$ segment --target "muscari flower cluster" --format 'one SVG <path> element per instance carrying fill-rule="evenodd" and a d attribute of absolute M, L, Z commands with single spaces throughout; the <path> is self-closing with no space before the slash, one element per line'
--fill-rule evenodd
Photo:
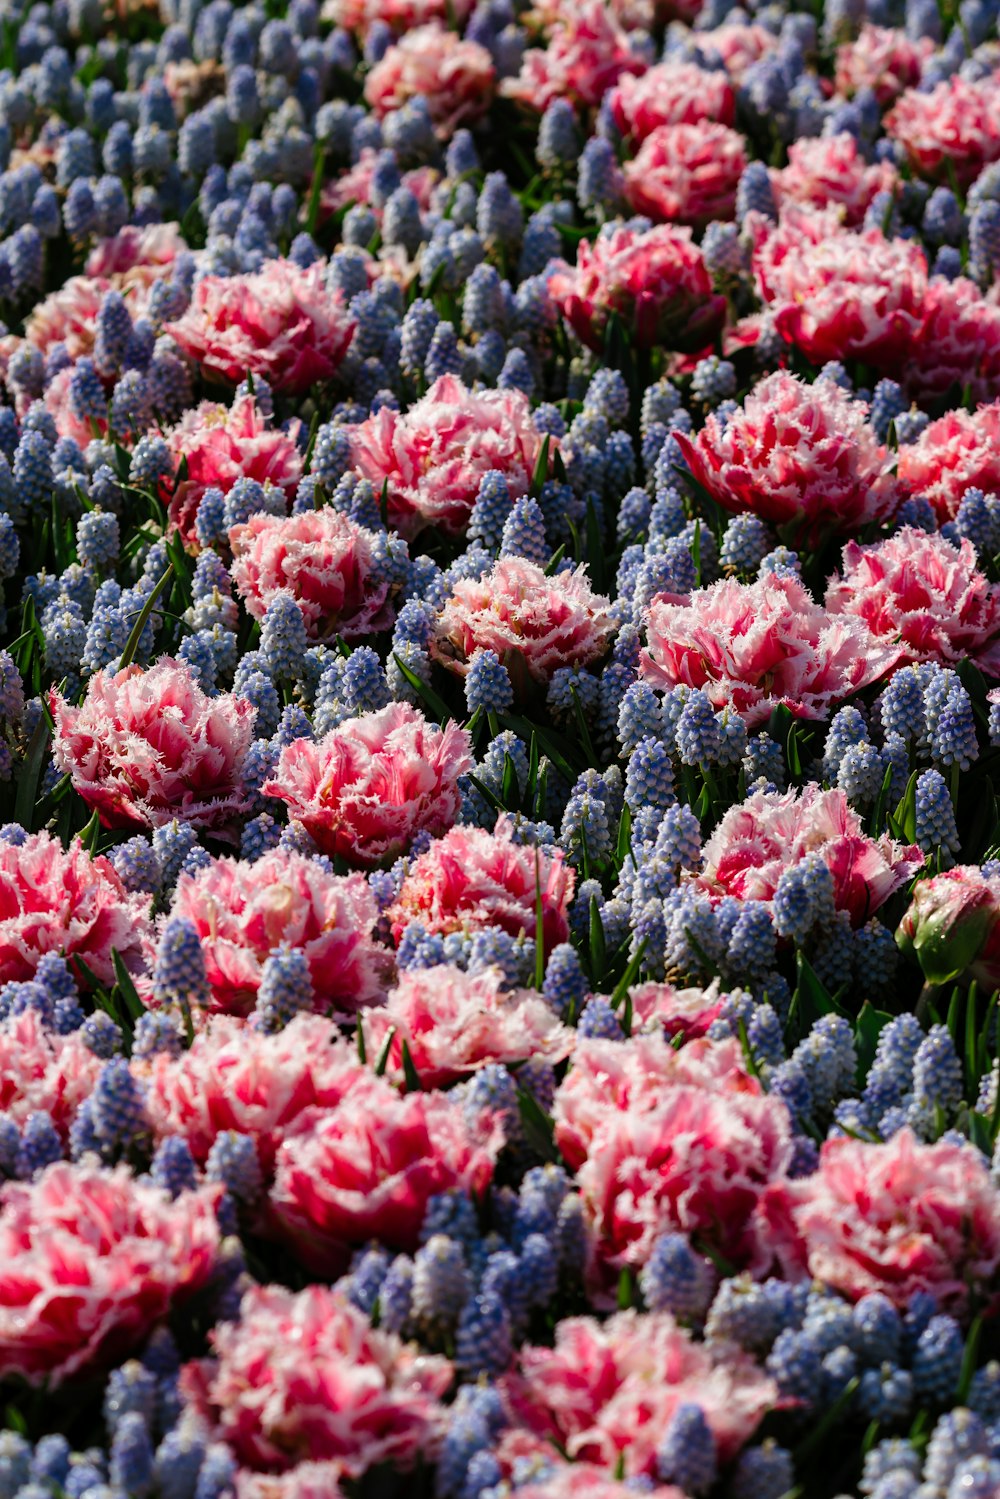
<path fill-rule="evenodd" d="M 829 0 L 818 12 L 776 0 L 326 0 L 13 3 L 6 8 L 0 86 L 0 1392 L 0 1499 L 338 1499 L 401 1480 L 441 1499 L 628 1499 L 778 1499 L 792 1492 L 883 1499 L 995 1499 L 1000 1492 L 1000 1102 L 996 1015 L 1000 957 L 1000 62 L 997 0 Z"/>

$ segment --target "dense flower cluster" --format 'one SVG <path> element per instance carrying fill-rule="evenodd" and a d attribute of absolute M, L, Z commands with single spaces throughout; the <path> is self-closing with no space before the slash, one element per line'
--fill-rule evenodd
<path fill-rule="evenodd" d="M 0 1031 L 0 1499 L 615 1499 L 999 1499 L 1000 1473 L 1000 0 L 248 0 L 7 0 L 0 22 Z"/>

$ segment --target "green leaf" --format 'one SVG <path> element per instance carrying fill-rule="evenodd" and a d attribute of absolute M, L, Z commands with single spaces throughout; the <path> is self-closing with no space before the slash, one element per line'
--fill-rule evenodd
<path fill-rule="evenodd" d="M 28 1435 L 29 1427 L 24 1415 L 17 1406 L 11 1403 L 4 1408 L 4 1424 L 5 1428 L 13 1430 L 24 1436 Z"/>
<path fill-rule="evenodd" d="M 549 453 L 551 440 L 549 434 L 546 434 L 538 453 L 531 481 L 531 494 L 535 496 L 539 494 L 543 484 L 547 481 L 549 472 Z"/>
<path fill-rule="evenodd" d="M 837 1005 L 801 950 L 796 955 L 798 978 L 795 993 L 797 1004 L 797 1012 L 806 1031 L 823 1015 L 831 1013 L 845 1014 L 842 1007 Z"/>
<path fill-rule="evenodd" d="M 628 1310 L 636 1304 L 635 1285 L 631 1270 L 626 1265 L 620 1273 L 617 1292 L 617 1305 L 619 1310 Z"/>
<path fill-rule="evenodd" d="M 324 147 L 317 143 L 314 155 L 313 172 L 306 218 L 306 230 L 311 236 L 315 235 L 321 203 L 321 197 L 325 174 L 325 154 Z"/>
<path fill-rule="evenodd" d="M 991 995 L 988 1002 L 986 1012 L 977 1042 L 977 1053 L 976 1068 L 974 1079 L 977 1085 L 985 1073 L 991 1069 L 991 1060 L 989 1046 L 989 1038 L 993 1032 L 993 1028 L 996 1022 L 996 1015 L 1000 991 L 995 990 Z"/>
<path fill-rule="evenodd" d="M 600 523 L 592 495 L 588 495 L 586 505 L 586 533 L 588 569 L 595 592 L 604 595 L 606 574 L 605 563 L 605 545 Z"/>
<path fill-rule="evenodd" d="M 510 754 L 505 751 L 501 790 L 502 804 L 507 811 L 516 811 L 520 798 L 516 766 Z"/>
<path fill-rule="evenodd" d="M 581 742 L 588 760 L 592 764 L 596 764 L 596 759 L 589 729 L 581 700 L 577 689 L 574 684 L 571 688 L 571 696 L 573 701 L 575 718 L 580 734 Z"/>
<path fill-rule="evenodd" d="M 112 949 L 112 958 L 117 988 L 121 995 L 128 1013 L 133 1020 L 140 1018 L 145 1012 L 145 1008 L 139 995 L 133 980 L 117 949 Z"/>
<path fill-rule="evenodd" d="M 540 760 L 537 736 L 533 731 L 529 747 L 529 755 L 528 774 L 525 791 L 525 806 L 529 809 L 534 809 L 538 784 L 539 764 Z"/>
<path fill-rule="evenodd" d="M 684 933 L 687 941 L 705 972 L 709 976 L 714 976 L 717 972 L 717 966 L 690 928 L 684 927 Z"/>
<path fill-rule="evenodd" d="M 540 853 L 536 847 L 535 857 L 535 987 L 541 991 L 544 982 L 545 964 L 544 914 L 541 884 L 540 865 Z"/>
<path fill-rule="evenodd" d="M 953 987 L 950 997 L 946 1024 L 954 1046 L 958 1048 L 958 1015 L 962 994 L 961 989 L 956 983 Z"/>
<path fill-rule="evenodd" d="M 589 919 L 589 936 L 591 971 L 592 980 L 596 984 L 600 984 L 604 977 L 606 961 L 606 942 L 597 897 L 592 895 L 590 900 Z"/>
<path fill-rule="evenodd" d="M 320 424 L 320 416 L 318 411 L 314 411 L 310 424 L 309 433 L 303 464 L 303 469 L 307 472 L 309 471 Z"/>
<path fill-rule="evenodd" d="M 428 684 L 423 682 L 400 657 L 394 652 L 394 659 L 405 680 L 431 710 L 438 723 L 443 724 L 455 717 L 451 710 L 442 698 Z"/>
<path fill-rule="evenodd" d="M 566 555 L 566 542 L 560 544 L 549 560 L 544 570 L 545 576 L 553 576 Z"/>
<path fill-rule="evenodd" d="M 27 748 L 18 779 L 14 812 L 15 820 L 29 830 L 33 829 L 33 817 L 42 770 L 51 734 L 51 728 L 48 716 L 43 713 L 36 724 Z"/>
<path fill-rule="evenodd" d="M 486 800 L 493 809 L 499 812 L 506 810 L 501 799 L 474 774 L 470 772 L 468 776 L 470 782 Z"/>
<path fill-rule="evenodd" d="M 870 821 L 870 830 L 873 836 L 877 837 L 883 831 L 886 809 L 888 802 L 893 774 L 893 768 L 891 764 L 886 770 L 876 803 Z"/>
<path fill-rule="evenodd" d="M 192 602 L 192 585 L 194 570 L 192 559 L 185 550 L 179 533 L 175 532 L 165 543 L 168 559 L 172 564 L 177 584 L 175 597 L 178 593 L 184 610 L 190 607 Z"/>
<path fill-rule="evenodd" d="M 534 1096 L 519 1087 L 517 1091 L 519 1115 L 523 1131 L 530 1150 L 546 1162 L 557 1162 L 561 1157 L 554 1140 L 554 1124 L 552 1118 L 543 1110 Z"/>
<path fill-rule="evenodd" d="M 422 1090 L 422 1084 L 406 1039 L 402 1040 L 402 1064 L 407 1092 L 418 1092 Z"/>
<path fill-rule="evenodd" d="M 545 753 L 555 766 L 572 784 L 577 779 L 577 771 L 572 765 L 560 746 L 558 738 L 549 730 L 537 725 L 533 725 L 531 721 L 517 714 L 503 713 L 497 718 L 501 726 L 512 730 L 527 742 L 533 732 L 537 733 L 540 749 Z"/>
<path fill-rule="evenodd" d="M 772 710 L 766 728 L 767 735 L 780 745 L 784 747 L 790 728 L 795 724 L 795 719 L 787 705 L 782 703 Z"/>
<path fill-rule="evenodd" d="M 74 954 L 72 958 L 71 967 L 83 980 L 87 987 L 97 993 L 104 993 L 102 986 L 91 968 L 79 954 Z"/>
<path fill-rule="evenodd" d="M 992 1156 L 994 1143 L 991 1121 L 984 1115 L 974 1110 L 969 1112 L 966 1118 L 966 1124 L 970 1141 L 987 1156 Z"/>
<path fill-rule="evenodd" d="M 893 1017 L 889 1013 L 878 1011 L 866 1000 L 855 1022 L 855 1042 L 858 1059 L 857 1078 L 859 1086 L 863 1084 L 873 1062 L 880 1033 Z"/>
<path fill-rule="evenodd" d="M 478 740 L 481 728 L 485 721 L 485 716 L 483 712 L 482 705 L 478 705 L 464 725 L 464 727 L 478 749 Z"/>
<path fill-rule="evenodd" d="M 95 810 L 88 822 L 79 835 L 81 843 L 86 847 L 91 856 L 95 856 L 97 852 L 97 845 L 101 827 L 99 813 Z"/>
<path fill-rule="evenodd" d="M 842 1426 L 849 1411 L 860 1383 L 860 1377 L 856 1375 L 847 1382 L 837 1399 L 826 1410 L 824 1414 L 792 1452 L 797 1466 L 808 1456 L 820 1448 L 828 1436 Z"/>
<path fill-rule="evenodd" d="M 51 503 L 51 532 L 53 552 L 57 569 L 61 574 L 70 564 L 73 552 L 72 529 L 70 533 L 69 546 L 67 540 L 55 493 L 53 493 Z"/>
<path fill-rule="evenodd" d="M 389 1060 L 393 1040 L 396 1033 L 396 1027 L 392 1024 L 387 1032 L 377 1057 L 375 1065 L 375 1076 L 384 1076 Z"/>
<path fill-rule="evenodd" d="M 359 1063 L 364 1066 L 367 1062 L 367 1052 L 363 1028 L 363 1022 L 359 1016 L 356 1031 L 356 1046 Z"/>
<path fill-rule="evenodd" d="M 169 564 L 147 597 L 130 634 L 119 663 L 119 669 L 123 669 L 132 662 L 139 644 L 143 629 L 153 610 L 157 601 L 174 572 L 173 565 Z"/>
<path fill-rule="evenodd" d="M 966 1339 L 962 1365 L 957 1392 L 957 1405 L 965 1406 L 971 1383 L 977 1364 L 977 1356 L 983 1328 L 983 1316 L 976 1316 L 970 1326 Z"/>
<path fill-rule="evenodd" d="M 758 1063 L 749 1040 L 745 1020 L 739 1016 L 737 1023 L 738 1035 L 749 1074 L 761 1081 L 762 1077 Z"/>
<path fill-rule="evenodd" d="M 980 670 L 972 660 L 966 657 L 957 665 L 957 673 L 962 684 L 966 689 L 974 705 L 985 705 L 987 701 L 988 685 L 985 678 Z M 988 721 L 988 710 L 985 717 Z"/>
<path fill-rule="evenodd" d="M 616 1009 L 623 1000 L 627 999 L 629 990 L 639 973 L 647 943 L 647 939 L 643 938 L 628 963 L 611 996 L 610 1001 L 612 1008 Z"/>
<path fill-rule="evenodd" d="M 965 1025 L 965 1056 L 966 1084 L 969 1089 L 973 1089 L 979 1080 L 977 1064 L 977 1054 L 978 1034 L 976 1021 L 978 988 L 974 980 L 969 988 L 966 998 Z"/>
<path fill-rule="evenodd" d="M 898 830 L 897 837 L 907 844 L 914 844 L 916 829 L 916 786 L 919 772 L 914 771 L 909 780 L 905 791 L 895 811 L 893 821 Z"/>
<path fill-rule="evenodd" d="M 631 831 L 632 821 L 630 809 L 626 802 L 622 808 L 617 835 L 615 857 L 616 865 L 620 868 L 628 856 L 632 853 L 631 840 Z"/>

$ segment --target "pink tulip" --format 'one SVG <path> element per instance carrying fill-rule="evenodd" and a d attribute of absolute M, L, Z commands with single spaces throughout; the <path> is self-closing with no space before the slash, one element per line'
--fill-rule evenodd
<path fill-rule="evenodd" d="M 336 1291 L 315 1284 L 297 1293 L 276 1285 L 251 1287 L 244 1296 L 238 1321 L 218 1324 L 211 1335 L 216 1357 L 185 1366 L 181 1380 L 189 1401 L 206 1420 L 215 1439 L 226 1442 L 244 1466 L 279 1473 L 301 1462 L 334 1464 L 344 1477 L 358 1477 L 375 1464 L 391 1462 L 397 1470 L 411 1468 L 420 1457 L 433 1462 L 448 1416 L 440 1401 L 453 1379 L 449 1361 L 432 1355 L 417 1355 L 392 1335 L 372 1328 L 365 1316 Z M 280 1495 L 310 1493 L 310 1489 L 282 1488 Z M 272 1490 L 252 1488 L 251 1492 L 268 1494 Z"/>
<path fill-rule="evenodd" d="M 230 1015 L 215 1015 L 179 1057 L 159 1052 L 146 1063 L 132 1062 L 145 1084 L 146 1112 L 157 1141 L 176 1134 L 186 1139 L 196 1163 L 203 1165 L 218 1135 L 230 1130 L 250 1136 L 255 1143 L 258 1160 L 267 1178 L 272 1172 L 278 1147 L 307 1109 L 336 1107 L 356 1082 L 366 1079 L 353 1048 L 344 1041 L 335 1023 L 320 1016 L 299 1014 L 275 1034 L 263 1032 Z"/>
<path fill-rule="evenodd" d="M 215 1211 L 221 1188 L 213 1187 L 183 1193 L 173 1202 L 165 1191 L 137 1180 L 126 1164 L 110 1170 L 90 1162 L 71 1165 L 62 1161 L 48 1167 L 31 1183 L 11 1183 L 4 1188 L 0 1224 L 0 1377 L 19 1376 L 31 1383 L 52 1388 L 85 1371 L 107 1368 L 138 1347 L 176 1305 L 207 1284 L 219 1263 L 220 1234 Z"/>
<path fill-rule="evenodd" d="M 148 670 L 133 665 L 118 672 L 98 671 L 90 680 L 82 706 L 75 707 L 54 691 L 50 699 L 55 724 L 53 759 L 88 806 L 98 811 L 103 826 L 142 829 L 159 827 L 175 819 L 231 837 L 235 821 L 250 805 L 242 781 L 242 765 L 253 736 L 255 711 L 248 701 L 230 694 L 207 697 L 187 665 L 164 656 Z"/>
<path fill-rule="evenodd" d="M 231 574 L 250 615 L 259 622 L 278 592 L 290 591 L 298 603 L 312 639 L 323 640 L 338 634 L 350 640 L 388 628 L 395 617 L 389 587 L 379 556 L 379 536 L 326 505 L 320 509 L 286 517 L 256 511 L 246 523 L 232 528 L 229 537 L 234 559 Z"/>
<path fill-rule="evenodd" d="M 844 223 L 853 228 L 862 223 L 867 208 L 878 192 L 896 193 L 899 180 L 898 171 L 889 161 L 868 165 L 854 135 L 846 131 L 831 137 L 824 136 L 799 140 L 789 146 L 787 166 L 770 174 L 778 206 L 790 202 L 820 209 L 838 205 L 844 209 Z"/>
<path fill-rule="evenodd" d="M 693 62 L 668 60 L 658 64 L 639 76 L 625 75 L 608 95 L 607 106 L 619 131 L 634 142 L 641 142 L 661 125 L 694 124 L 708 120 L 732 126 L 735 116 L 735 94 L 726 73 L 699 66 Z"/>
<path fill-rule="evenodd" d="M 664 224 L 646 231 L 623 225 L 603 229 L 592 242 L 584 239 L 579 242 L 575 267 L 557 261 L 548 281 L 549 294 L 580 339 L 596 351 L 603 351 L 606 326 L 613 313 L 629 328 L 639 347 L 703 348 L 721 324 L 725 313 L 724 299 L 716 296 L 699 248 L 693 244 L 689 230 Z"/>
<path fill-rule="evenodd" d="M 137 976 L 144 966 L 143 947 L 150 937 L 149 896 L 128 893 L 106 857 L 91 857 L 78 839 L 67 848 L 43 830 L 27 836 L 21 845 L 0 841 L 0 981 L 31 979 L 41 958 L 48 953 L 64 953 L 71 965 L 79 957 L 100 984 L 111 985 L 115 982 L 113 955 L 116 951 L 129 972 Z"/>
<path fill-rule="evenodd" d="M 590 1317 L 568 1317 L 558 1324 L 553 1347 L 525 1345 L 520 1354 L 520 1372 L 504 1380 L 506 1399 L 520 1421 L 546 1437 L 575 1461 L 599 1465 L 609 1475 L 621 1466 L 628 1477 L 656 1475 L 656 1449 L 677 1407 L 688 1402 L 699 1405 L 715 1438 L 720 1459 L 725 1463 L 736 1455 L 777 1400 L 776 1386 L 750 1358 L 729 1344 L 714 1356 L 708 1344 L 697 1342 L 666 1313 L 641 1314 L 630 1309 L 601 1323 Z"/>
<path fill-rule="evenodd" d="M 584 566 L 548 577 L 540 567 L 519 557 L 502 558 L 480 579 L 462 579 L 455 583 L 438 619 L 431 650 L 435 657 L 463 677 L 477 649 L 492 649 L 512 672 L 516 685 L 522 685 L 526 677 L 544 685 L 560 666 L 587 665 L 605 653 L 614 629 L 608 598 L 592 593 Z"/>
<path fill-rule="evenodd" d="M 1000 675 L 1000 589 L 978 570 L 975 546 L 965 538 L 957 546 L 939 535 L 906 527 L 885 541 L 866 547 L 850 541 L 844 548 L 842 576 L 834 575 L 827 588 L 826 607 L 833 615 L 849 614 L 864 620 L 874 636 L 904 642 L 911 662 L 956 663 L 968 656 L 993 677 Z"/>
<path fill-rule="evenodd" d="M 317 743 L 301 738 L 283 749 L 273 776 L 265 783 L 264 794 L 286 801 L 291 817 L 301 822 L 323 852 L 343 858 L 354 865 L 369 866 L 397 857 L 408 849 L 417 833 L 443 834 L 455 823 L 460 807 L 459 777 L 473 767 L 469 734 L 452 721 L 441 727 L 428 721 L 419 710 L 405 703 L 393 703 L 385 708 L 347 720 Z"/>
<path fill-rule="evenodd" d="M 519 74 L 502 82 L 501 92 L 534 111 L 542 113 L 555 98 L 566 98 L 577 107 L 596 108 L 609 88 L 620 80 L 623 75 L 644 72 L 646 64 L 629 46 L 628 37 L 602 0 L 579 0 L 562 11 L 547 37 L 545 46 L 531 47 L 525 52 Z"/>
<path fill-rule="evenodd" d="M 966 974 L 991 992 L 1000 987 L 1000 879 L 985 875 L 978 865 L 960 865 L 915 885 L 911 905 L 901 921 L 897 936 L 898 946 L 918 959 L 928 981 L 934 984 L 949 982 Z"/>
<path fill-rule="evenodd" d="M 236 385 L 249 374 L 265 377 L 273 390 L 298 394 L 335 374 L 353 339 L 354 325 L 324 282 L 324 266 L 318 262 L 305 269 L 286 259 L 271 259 L 260 271 L 229 276 L 207 275 L 196 284 L 191 303 L 183 316 L 165 329 L 185 354 L 210 376 Z"/>
<path fill-rule="evenodd" d="M 658 126 L 644 140 L 635 158 L 624 165 L 625 193 L 633 210 L 658 222 L 673 221 L 699 227 L 715 219 L 729 219 L 733 217 L 738 181 L 747 164 L 744 137 L 727 125 L 705 120 L 693 124 L 683 123 Z"/>
<path fill-rule="evenodd" d="M 403 970 L 383 1006 L 364 1011 L 360 1018 L 368 1053 L 380 1056 L 384 1042 L 390 1040 L 386 1073 L 401 1083 L 405 1078 L 401 1048 L 406 1043 L 423 1088 L 443 1088 L 469 1075 L 488 1063 L 510 1063 L 533 1059 L 557 1063 L 571 1053 L 575 1034 L 558 1020 L 550 1005 L 535 990 L 505 990 L 501 973 L 495 968 L 471 975 L 447 964 L 425 969 Z"/>
<path fill-rule="evenodd" d="M 647 647 L 641 652 L 641 674 L 655 686 L 668 690 L 681 684 L 703 689 L 717 709 L 729 706 L 741 714 L 748 726 L 764 724 L 775 707 L 784 704 L 797 716 L 822 720 L 837 703 L 888 675 L 905 657 L 901 647 L 877 639 L 859 618 L 833 616 L 815 602 L 797 579 L 768 574 L 750 585 L 727 579 L 692 593 L 685 603 L 666 596 L 653 600 L 647 619 Z"/>
<path fill-rule="evenodd" d="M 789 1273 L 804 1273 L 855 1301 L 874 1291 L 888 1296 L 902 1310 L 916 1292 L 930 1292 L 941 1310 L 962 1316 L 968 1307 L 971 1292 L 994 1294 L 1000 1260 L 1000 1195 L 990 1176 L 989 1167 L 975 1147 L 950 1140 L 924 1144 L 907 1127 L 881 1145 L 848 1138 L 828 1139 L 822 1146 L 819 1169 L 811 1176 L 774 1185 L 765 1205 L 777 1243 L 784 1241 Z"/>
<path fill-rule="evenodd" d="M 410 864 L 396 903 L 388 910 L 396 941 L 410 921 L 419 920 L 429 932 L 474 931 L 492 926 L 534 942 L 536 929 L 536 901 L 541 900 L 543 940 L 546 953 L 568 936 L 567 912 L 574 886 L 574 874 L 557 848 L 545 853 L 515 842 L 506 820 L 501 818 L 494 833 L 458 825 Z"/>
<path fill-rule="evenodd" d="M 240 477 L 283 490 L 286 500 L 292 500 L 302 474 L 302 458 L 295 441 L 299 423 L 293 421 L 288 431 L 268 426 L 251 396 L 237 398 L 230 408 L 208 400 L 187 412 L 177 424 L 163 433 L 178 473 L 184 463 L 184 476 L 163 498 L 168 499 L 170 526 L 179 530 L 186 546 L 193 548 L 199 546 L 193 524 L 199 503 L 207 488 L 218 488 L 226 495 Z"/>
<path fill-rule="evenodd" d="M 926 257 L 917 240 L 887 239 L 877 228 L 852 233 L 842 228 L 837 209 L 808 209 L 788 204 L 777 227 L 758 222 L 753 267 L 760 297 L 770 310 L 779 333 L 815 364 L 856 357 L 894 376 L 905 370 L 905 363 L 921 327 L 928 280 Z"/>
<path fill-rule="evenodd" d="M 408 31 L 389 48 L 368 74 L 364 89 L 365 99 L 379 119 L 417 97 L 424 100 L 438 133 L 447 140 L 458 127 L 480 119 L 492 102 L 496 76 L 492 58 L 485 47 L 474 41 L 463 39 L 434 21 Z"/>
<path fill-rule="evenodd" d="M 724 422 L 711 412 L 696 438 L 678 432 L 677 440 L 696 480 L 727 510 L 750 511 L 773 524 L 794 526 L 794 540 L 814 544 L 827 534 L 851 532 L 870 522 L 891 518 L 903 494 L 892 473 L 893 460 L 866 420 L 868 410 L 827 379 L 809 384 L 780 370 L 766 377 L 753 388 L 740 408 Z"/>
<path fill-rule="evenodd" d="M 919 84 L 923 63 L 934 52 L 934 42 L 926 36 L 912 42 L 901 29 L 876 26 L 867 21 L 861 28 L 857 38 L 837 47 L 835 81 L 837 92 L 848 97 L 863 89 L 872 89 L 881 108 L 891 104 L 903 91 Z"/>
<path fill-rule="evenodd" d="M 543 442 L 532 420 L 530 402 L 519 390 L 489 390 L 470 392 L 456 376 L 444 375 L 404 414 L 385 406 L 351 431 L 351 462 L 364 477 L 370 479 L 378 495 L 385 485 L 388 523 L 409 540 L 430 524 L 453 536 L 464 532 L 482 479 L 488 471 L 497 470 L 504 475 L 513 498 L 526 495 Z"/>
<path fill-rule="evenodd" d="M 914 493 L 924 496 L 932 505 L 941 522 L 953 519 L 968 488 L 978 488 L 988 493 L 1000 491 L 1000 399 L 971 412 L 956 408 L 930 424 L 915 443 L 904 445 L 899 452 L 899 476 Z"/>
<path fill-rule="evenodd" d="M 985 165 L 1000 158 L 1000 80 L 995 73 L 974 82 L 956 74 L 927 91 L 911 88 L 902 94 L 884 121 L 885 133 L 903 145 L 915 171 L 922 176 L 947 178 L 946 173 L 951 171 L 963 187 L 968 186 Z"/>
<path fill-rule="evenodd" d="M 499 1123 L 485 1114 L 470 1122 L 456 1096 L 438 1092 L 416 1092 L 401 1096 L 387 1080 L 369 1073 L 355 1084 L 335 1109 L 314 1109 L 301 1114 L 278 1150 L 275 1182 L 268 1207 L 275 1230 L 313 1271 L 329 1278 L 346 1268 L 351 1251 L 374 1239 L 397 1250 L 414 1251 L 430 1198 L 454 1188 L 480 1194 L 489 1184 L 504 1137 Z"/>
<path fill-rule="evenodd" d="M 170 914 L 193 922 L 202 940 L 213 1008 L 237 1015 L 249 1013 L 255 1002 L 264 962 L 273 949 L 283 943 L 303 952 L 308 960 L 317 1010 L 347 1012 L 380 998 L 390 955 L 370 935 L 378 914 L 374 898 L 362 875 L 335 876 L 324 863 L 300 854 L 275 849 L 253 863 L 220 857 L 192 874 L 182 873 L 178 879 Z"/>
<path fill-rule="evenodd" d="M 33 1111 L 46 1110 L 65 1140 L 77 1109 L 91 1093 L 103 1065 L 101 1060 L 85 1043 L 79 1032 L 61 1035 L 44 1023 L 38 1011 L 29 1008 L 0 1021 L 0 1109 L 22 1126 Z"/>
<path fill-rule="evenodd" d="M 875 841 L 865 833 L 862 821 L 840 789 L 823 790 L 811 782 L 800 791 L 778 792 L 759 791 L 726 812 L 705 846 L 699 883 L 710 892 L 746 900 L 772 900 L 781 875 L 811 853 L 818 853 L 833 874 L 835 909 L 847 911 L 855 928 L 861 925 L 920 870 L 925 858 L 917 847 L 898 844 L 885 834 Z"/>

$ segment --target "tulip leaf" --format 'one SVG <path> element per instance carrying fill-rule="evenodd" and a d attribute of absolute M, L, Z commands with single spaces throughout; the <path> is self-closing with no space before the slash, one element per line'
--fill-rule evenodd
<path fill-rule="evenodd" d="M 599 594 L 605 593 L 605 545 L 593 497 L 588 495 L 586 511 L 586 535 L 588 568 L 595 591 Z"/>
<path fill-rule="evenodd" d="M 405 680 L 431 710 L 433 715 L 441 725 L 447 722 L 455 716 L 448 705 L 431 686 L 420 679 L 397 653 L 394 653 L 394 659 Z"/>
<path fill-rule="evenodd" d="M 534 936 L 535 958 L 535 987 L 540 990 L 543 988 L 545 968 L 544 911 L 542 894 L 539 850 L 535 848 L 535 932 Z"/>
<path fill-rule="evenodd" d="M 610 998 L 611 1007 L 616 1010 L 623 1000 L 627 1000 L 629 989 L 639 974 L 643 957 L 647 944 L 647 939 L 643 938 L 630 959 Z"/>
<path fill-rule="evenodd" d="M 631 1270 L 627 1266 L 622 1269 L 619 1278 L 617 1292 L 617 1305 L 619 1310 L 627 1310 L 636 1305 L 635 1283 Z M 624 1453 L 620 1459 L 624 1464 Z"/>
<path fill-rule="evenodd" d="M 525 1089 L 518 1087 L 517 1094 L 520 1120 L 524 1134 L 530 1150 L 546 1162 L 557 1162 L 560 1158 L 560 1153 L 554 1139 L 554 1124 L 552 1118 L 539 1104 L 535 1097 Z"/>
<path fill-rule="evenodd" d="M 155 584 L 146 599 L 133 627 L 121 656 L 119 664 L 120 671 L 131 664 L 137 651 L 143 630 L 159 598 L 174 572 L 173 564 L 169 562 L 167 567 Z"/>
<path fill-rule="evenodd" d="M 548 478 L 549 464 L 550 436 L 546 434 L 539 450 L 536 460 L 531 482 L 531 494 L 537 496 L 540 492 L 542 487 Z"/>
<path fill-rule="evenodd" d="M 589 936 L 591 975 L 594 985 L 598 985 L 603 981 L 606 965 L 606 941 L 597 897 L 593 894 L 590 899 L 589 916 Z"/>
<path fill-rule="evenodd" d="M 422 1091 L 422 1084 L 406 1039 L 402 1040 L 402 1064 L 407 1092 L 417 1092 Z"/>
<path fill-rule="evenodd" d="M 960 1376 L 956 1394 L 957 1405 L 965 1406 L 977 1361 L 977 1356 L 983 1328 L 983 1316 L 976 1316 L 971 1324 L 966 1339 Z"/>
<path fill-rule="evenodd" d="M 914 771 L 909 780 L 905 791 L 890 822 L 890 828 L 898 839 L 908 845 L 913 844 L 916 832 L 916 789 L 918 772 Z"/>
<path fill-rule="evenodd" d="M 18 779 L 15 803 L 15 820 L 26 828 L 31 829 L 44 760 L 48 749 L 51 732 L 50 721 L 44 712 L 39 718 L 30 739 Z"/>
<path fill-rule="evenodd" d="M 135 1020 L 141 1017 L 145 1012 L 145 1008 L 139 995 L 133 980 L 118 950 L 112 949 L 112 958 L 117 988 L 124 1002 L 130 1017 Z"/>
<path fill-rule="evenodd" d="M 876 1010 L 867 999 L 863 1005 L 854 1025 L 856 1051 L 858 1060 L 856 1074 L 859 1087 L 863 1085 L 874 1060 L 880 1033 L 893 1017 L 889 1013 Z"/>
<path fill-rule="evenodd" d="M 396 1026 L 390 1025 L 377 1057 L 375 1065 L 375 1074 L 380 1077 L 385 1075 L 388 1064 L 392 1045 L 396 1032 Z"/>

